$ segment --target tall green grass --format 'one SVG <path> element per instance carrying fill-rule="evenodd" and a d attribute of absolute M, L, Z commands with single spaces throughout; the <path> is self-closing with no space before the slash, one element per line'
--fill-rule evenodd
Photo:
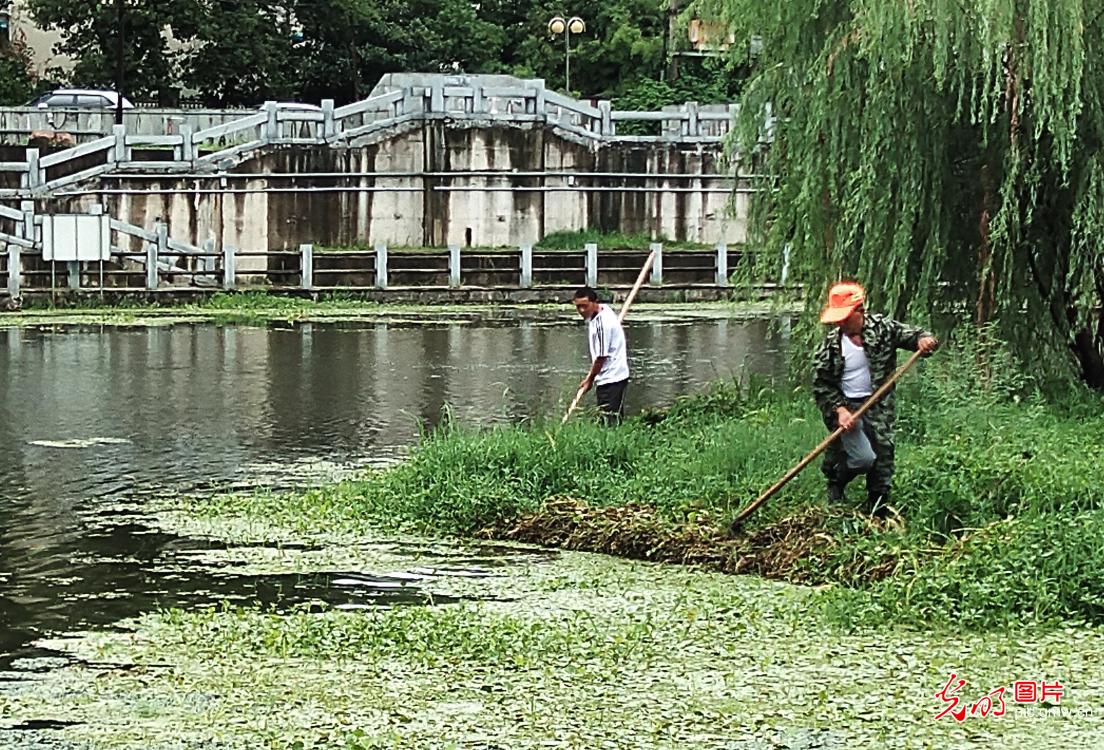
<path fill-rule="evenodd" d="M 733 385 L 721 385 L 704 399 L 681 402 L 657 425 L 636 419 L 616 430 L 601 429 L 582 417 L 562 429 L 554 422 L 476 430 L 450 425 L 427 436 L 407 462 L 359 486 L 365 512 L 451 534 L 468 534 L 498 521 L 537 509 L 547 498 L 566 495 L 581 498 L 595 505 L 619 505 L 637 501 L 655 506 L 673 520 L 681 520 L 688 513 L 705 508 L 724 515 L 754 496 L 802 447 L 818 440 L 823 428 L 811 419 L 811 409 L 801 401 L 769 392 L 751 394 Z M 808 498 L 819 496 L 811 473 L 797 481 L 797 492 Z M 776 436 L 766 441 L 767 431 Z"/>
<path fill-rule="evenodd" d="M 876 624 L 894 622 L 923 627 L 932 624 L 973 629 L 991 626 L 1104 623 L 1104 508 L 1080 512 L 1069 511 L 1030 513 L 995 521 L 942 548 L 939 552 L 903 566 L 896 575 L 867 588 L 838 589 L 824 598 L 828 612 L 844 624 Z"/>
<path fill-rule="evenodd" d="M 711 245 L 686 241 L 674 241 L 661 237 L 653 239 L 648 234 L 631 234 L 619 232 L 606 232 L 591 229 L 578 231 L 562 231 L 549 233 L 537 243 L 537 247 L 544 250 L 582 250 L 587 243 L 594 243 L 601 249 L 624 249 L 647 250 L 652 242 L 662 242 L 665 250 L 698 249 L 709 249 Z"/>

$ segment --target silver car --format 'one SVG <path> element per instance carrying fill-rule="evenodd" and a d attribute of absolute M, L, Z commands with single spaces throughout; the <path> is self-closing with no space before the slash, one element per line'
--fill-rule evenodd
<path fill-rule="evenodd" d="M 31 101 L 27 106 L 39 109 L 90 109 L 113 110 L 117 108 L 118 96 L 115 92 L 107 90 L 75 89 L 59 89 L 44 94 Z M 133 109 L 133 105 L 124 97 L 122 101 L 123 109 Z"/>

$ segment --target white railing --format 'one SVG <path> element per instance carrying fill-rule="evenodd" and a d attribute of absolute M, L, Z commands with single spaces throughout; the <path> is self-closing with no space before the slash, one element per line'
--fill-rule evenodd
<path fill-rule="evenodd" d="M 467 84 L 451 84 L 448 76 L 429 76 L 429 85 L 407 85 L 383 91 L 367 99 L 337 108 L 329 99 L 316 109 L 303 105 L 283 105 L 268 101 L 260 111 L 196 130 L 185 121 L 170 134 L 134 133 L 125 126 L 113 125 L 111 134 L 41 157 L 38 149 L 28 149 L 25 163 L 0 163 L 0 171 L 22 173 L 20 191 L 7 190 L 8 197 L 39 195 L 116 170 L 191 171 L 228 165 L 242 156 L 270 146 L 303 145 L 337 145 L 408 122 L 433 120 L 470 121 L 474 124 L 541 124 L 577 138 L 601 141 L 720 144 L 727 135 L 736 108 L 727 106 L 703 108 L 693 102 L 663 111 L 615 111 L 608 100 L 590 104 L 545 89 L 542 81 L 525 81 L 516 86 L 481 85 L 476 77 L 463 79 Z M 625 135 L 618 128 L 629 123 L 658 123 L 658 133 Z M 135 150 L 142 150 L 141 159 L 135 160 Z"/>
<path fill-rule="evenodd" d="M 0 140 L 26 140 L 33 133 L 63 132 L 80 142 L 91 140 L 110 134 L 115 124 L 115 111 L 82 109 L 40 109 L 32 107 L 0 107 Z M 128 133 L 135 135 L 171 135 L 179 132 L 180 126 L 186 124 L 194 131 L 238 119 L 251 113 L 248 109 L 212 109 L 142 108 L 124 111 L 124 119 Z"/>
<path fill-rule="evenodd" d="M 144 277 L 144 283 L 136 287 L 151 292 L 168 289 L 195 288 L 215 288 L 234 289 L 236 285 L 235 261 L 238 254 L 233 246 L 227 245 L 217 250 L 214 241 L 208 241 L 203 248 L 170 237 L 167 224 L 157 220 L 152 231 L 108 216 L 109 260 L 53 261 L 46 259 L 43 228 L 44 215 L 36 215 L 34 202 L 24 202 L 23 211 L 0 205 L 0 220 L 14 220 L 16 227 L 14 232 L 0 230 L 0 254 L 6 261 L 6 290 L 11 297 L 18 297 L 25 288 L 43 292 L 43 285 L 27 284 L 27 277 L 48 275 L 51 280 L 45 291 L 101 291 L 111 288 L 135 288 L 104 282 L 110 276 Z M 98 207 L 89 215 L 103 215 Z"/>

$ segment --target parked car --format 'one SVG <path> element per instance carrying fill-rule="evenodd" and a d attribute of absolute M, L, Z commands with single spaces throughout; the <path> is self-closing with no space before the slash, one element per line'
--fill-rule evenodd
<path fill-rule="evenodd" d="M 115 92 L 107 90 L 75 89 L 59 89 L 44 94 L 29 102 L 27 106 L 42 109 L 91 109 L 112 110 L 116 109 L 118 102 L 118 96 Z M 134 109 L 133 104 L 124 97 L 122 101 L 123 109 Z"/>

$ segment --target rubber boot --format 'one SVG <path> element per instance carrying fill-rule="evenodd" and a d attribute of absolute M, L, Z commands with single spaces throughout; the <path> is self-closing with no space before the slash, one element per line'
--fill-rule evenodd
<path fill-rule="evenodd" d="M 869 491 L 867 501 L 867 512 L 877 518 L 884 520 L 893 515 L 889 505 L 890 496 L 888 491 Z"/>
<path fill-rule="evenodd" d="M 839 469 L 837 477 L 834 481 L 829 481 L 827 488 L 827 497 L 829 502 L 834 503 L 839 503 L 845 500 L 845 491 L 846 487 L 854 478 L 858 476 L 859 472 L 854 472 L 844 466 Z"/>

